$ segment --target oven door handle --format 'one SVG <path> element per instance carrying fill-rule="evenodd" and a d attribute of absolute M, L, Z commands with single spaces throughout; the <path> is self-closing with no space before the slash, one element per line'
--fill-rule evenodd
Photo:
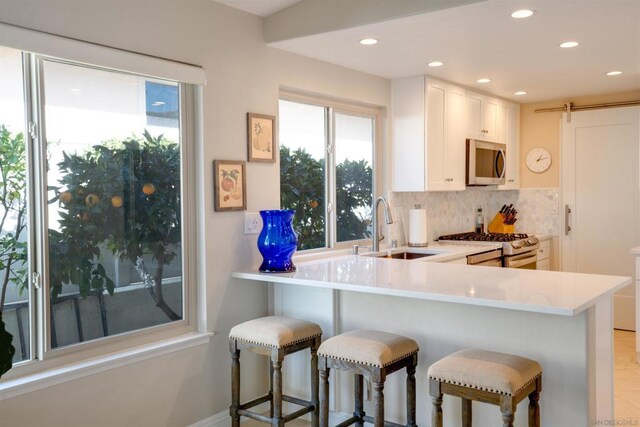
<path fill-rule="evenodd" d="M 535 263 L 537 260 L 537 253 L 531 255 L 529 254 L 525 254 L 518 256 L 509 257 L 505 258 L 505 267 L 518 268 L 528 264 Z"/>

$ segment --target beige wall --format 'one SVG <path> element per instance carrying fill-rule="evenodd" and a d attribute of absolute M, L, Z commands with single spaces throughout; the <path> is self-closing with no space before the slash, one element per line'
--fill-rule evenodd
<path fill-rule="evenodd" d="M 244 213 L 240 212 L 214 213 L 213 208 L 212 160 L 217 159 L 246 159 L 246 112 L 255 112 L 276 115 L 278 111 L 278 95 L 280 86 L 388 107 L 390 86 L 387 80 L 269 48 L 264 44 L 261 18 L 206 0 L 113 0 L 98 2 L 82 0 L 0 0 L 1 21 L 116 47 L 202 65 L 207 70 L 207 84 L 203 92 L 203 144 L 198 150 L 200 220 L 200 251 L 199 268 L 204 274 L 206 286 L 199 302 L 206 315 L 206 329 L 216 333 L 210 345 L 185 350 L 69 382 L 0 402 L 0 425 L 23 426 L 184 426 L 206 418 L 227 408 L 230 402 L 228 332 L 235 323 L 267 314 L 267 286 L 230 279 L 231 271 L 258 266 L 259 262 L 255 236 L 243 236 Z M 279 170 L 277 165 L 252 163 L 247 166 L 248 211 L 277 208 L 279 204 Z M 264 360 L 250 356 L 243 359 L 244 393 L 265 386 Z"/>
<path fill-rule="evenodd" d="M 520 155 L 520 178 L 521 188 L 558 188 L 560 184 L 560 120 L 563 112 L 535 113 L 536 109 L 559 107 L 571 101 L 577 106 L 590 104 L 631 100 L 640 100 L 640 91 L 628 92 L 586 97 L 578 97 L 538 103 L 521 104 Z M 528 152 L 534 147 L 542 147 L 548 149 L 552 156 L 552 165 L 546 172 L 540 174 L 531 172 L 526 166 L 525 159 Z"/>

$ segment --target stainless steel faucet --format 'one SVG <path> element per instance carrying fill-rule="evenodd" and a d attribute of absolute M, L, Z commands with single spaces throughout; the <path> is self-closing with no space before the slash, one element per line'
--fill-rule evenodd
<path fill-rule="evenodd" d="M 387 224 L 392 224 L 393 221 L 389 206 L 385 198 L 381 196 L 376 199 L 374 205 L 372 215 L 372 225 L 373 229 L 372 242 L 372 252 L 379 252 L 379 242 L 384 239 L 384 235 L 380 234 L 378 228 L 378 217 L 377 213 L 378 209 L 378 205 L 382 202 L 384 206 L 384 214 L 385 220 Z"/>

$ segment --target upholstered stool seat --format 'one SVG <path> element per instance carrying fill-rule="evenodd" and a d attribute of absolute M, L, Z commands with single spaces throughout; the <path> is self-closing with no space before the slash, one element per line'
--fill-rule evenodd
<path fill-rule="evenodd" d="M 276 316 L 270 316 L 247 321 L 232 328 L 229 335 L 230 339 L 239 340 L 251 344 L 256 344 L 262 346 L 280 348 L 295 344 L 313 338 L 318 337 L 322 335 L 322 330 L 317 324 L 307 321 L 299 319 Z"/>
<path fill-rule="evenodd" d="M 529 425 L 538 427 L 540 422 L 538 402 L 541 385 L 542 368 L 537 361 L 514 355 L 474 349 L 469 349 L 456 352 L 438 361 L 429 367 L 430 392 L 434 404 L 433 419 L 433 427 L 442 427 L 442 393 L 463 397 L 463 426 L 471 426 L 471 400 L 476 400 L 501 406 L 504 426 L 512 426 L 516 405 L 528 395 L 530 399 L 529 414 Z"/>
<path fill-rule="evenodd" d="M 318 325 L 314 323 L 298 319 L 276 316 L 270 316 L 245 322 L 232 328 L 229 335 L 230 350 L 232 358 L 232 404 L 229 409 L 232 420 L 232 427 L 239 427 L 241 415 L 260 421 L 268 423 L 275 427 L 283 427 L 285 423 L 308 413 L 312 413 L 312 427 L 317 427 L 319 418 L 318 383 L 318 365 L 317 350 L 320 344 L 322 331 Z M 240 352 L 242 348 L 261 354 L 270 356 L 270 389 L 269 393 L 244 404 L 240 404 Z M 282 391 L 282 366 L 285 356 L 309 348 L 311 353 L 311 400 L 307 401 L 294 397 L 284 395 Z M 266 401 L 270 402 L 270 417 L 248 410 Z M 302 409 L 285 416 L 282 411 L 282 401 L 302 406 Z"/>
<path fill-rule="evenodd" d="M 352 417 L 339 425 L 343 427 L 353 424 L 360 427 L 366 422 L 371 422 L 376 427 L 395 424 L 384 420 L 384 399 L 383 390 L 386 376 L 405 367 L 407 371 L 407 426 L 416 426 L 415 403 L 415 371 L 417 363 L 417 353 L 419 349 L 415 341 L 407 337 L 380 331 L 362 330 L 356 330 L 329 339 L 322 343 L 318 351 L 320 358 L 320 426 L 328 427 L 328 414 L 329 390 L 328 381 L 330 369 L 334 368 L 353 372 L 355 376 L 355 409 Z M 367 416 L 363 409 L 363 380 L 365 376 L 373 383 L 374 395 L 374 417 Z"/>

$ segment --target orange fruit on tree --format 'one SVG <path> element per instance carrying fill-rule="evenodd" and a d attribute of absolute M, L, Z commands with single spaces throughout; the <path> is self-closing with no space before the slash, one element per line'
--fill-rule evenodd
<path fill-rule="evenodd" d="M 147 183 L 143 185 L 142 190 L 144 194 L 148 196 L 154 194 L 156 190 L 155 185 L 151 183 Z"/>
<path fill-rule="evenodd" d="M 72 200 L 72 196 L 71 192 L 67 191 L 61 192 L 59 196 L 61 201 L 66 204 L 67 203 L 68 203 Z"/>
<path fill-rule="evenodd" d="M 92 193 L 85 197 L 85 204 L 90 208 L 95 206 L 96 205 L 97 205 L 100 200 L 98 196 Z"/>
<path fill-rule="evenodd" d="M 111 203 L 113 207 L 118 208 L 122 207 L 123 205 L 123 198 L 120 196 L 113 196 L 111 199 Z"/>

